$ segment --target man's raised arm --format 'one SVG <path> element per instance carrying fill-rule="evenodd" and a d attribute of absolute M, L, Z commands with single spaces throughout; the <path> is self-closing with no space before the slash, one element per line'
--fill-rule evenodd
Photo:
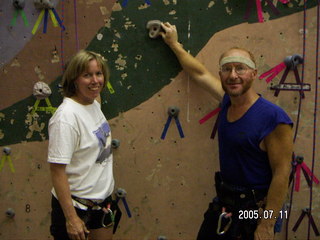
<path fill-rule="evenodd" d="M 210 93 L 219 101 L 221 100 L 224 93 L 221 84 L 220 80 L 211 74 L 203 64 L 187 52 L 183 47 L 178 41 L 178 36 L 177 31 L 175 25 L 171 25 L 171 24 L 167 22 L 165 23 L 161 23 L 161 27 L 163 28 L 164 32 L 160 32 L 161 35 L 165 43 L 169 46 L 176 56 L 182 67 L 189 75 L 193 80 Z"/>

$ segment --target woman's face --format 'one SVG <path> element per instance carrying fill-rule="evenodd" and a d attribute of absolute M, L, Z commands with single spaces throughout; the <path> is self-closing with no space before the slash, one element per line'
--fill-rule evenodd
<path fill-rule="evenodd" d="M 99 96 L 102 89 L 103 88 L 105 79 L 102 71 L 96 60 L 91 60 L 88 65 L 88 68 L 82 73 L 80 75 L 75 81 L 75 85 L 76 91 L 75 95 L 73 97 L 76 101 L 84 105 L 92 104 L 97 97 Z"/>

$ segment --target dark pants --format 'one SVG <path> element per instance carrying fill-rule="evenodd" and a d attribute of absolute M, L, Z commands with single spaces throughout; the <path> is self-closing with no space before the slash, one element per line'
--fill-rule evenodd
<path fill-rule="evenodd" d="M 242 215 L 239 216 L 240 211 L 244 210 L 253 212 L 264 206 L 265 197 L 267 193 L 267 189 L 254 190 L 232 185 L 224 182 L 219 172 L 216 172 L 215 177 L 215 184 L 217 195 L 209 205 L 208 209 L 204 215 L 204 220 L 200 228 L 198 235 L 197 240 L 207 240 L 211 239 L 224 240 L 254 240 L 254 233 L 256 229 L 258 220 L 253 218 L 254 217 L 243 219 L 239 219 Z M 220 235 L 217 232 L 219 218 L 222 212 L 222 207 L 226 207 L 226 212 L 232 212 L 232 222 L 229 229 L 224 234 Z M 221 232 L 230 220 L 227 218 L 222 218 L 220 232 Z"/>
<path fill-rule="evenodd" d="M 257 226 L 257 220 L 252 219 L 248 219 L 239 221 L 239 217 L 238 215 L 239 211 L 232 211 L 232 223 L 229 229 L 222 235 L 217 234 L 218 221 L 221 214 L 223 205 L 219 202 L 218 198 L 214 198 L 210 204 L 208 209 L 205 213 L 203 222 L 198 233 L 197 240 L 212 240 L 210 239 L 219 240 L 234 240 L 238 239 L 245 240 L 254 240 L 254 232 Z M 224 228 L 229 220 L 227 218 L 222 222 L 220 232 Z"/>
<path fill-rule="evenodd" d="M 50 232 L 54 239 L 57 240 L 69 240 L 68 234 L 66 228 L 66 219 L 65 219 L 63 211 L 58 200 L 53 196 L 52 195 L 51 207 L 52 205 L 51 220 Z M 75 208 L 78 215 L 84 222 L 85 223 L 87 228 L 90 229 L 95 229 L 102 228 L 102 221 L 104 213 L 102 210 L 83 210 L 76 208 Z M 110 222 L 111 224 L 111 219 L 105 218 L 106 221 L 110 220 L 109 224 Z M 108 225 L 108 222 L 104 222 L 105 225 Z"/>

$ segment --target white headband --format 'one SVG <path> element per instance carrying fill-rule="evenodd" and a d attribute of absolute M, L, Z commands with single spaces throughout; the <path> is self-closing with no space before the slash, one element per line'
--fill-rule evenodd
<path fill-rule="evenodd" d="M 250 59 L 244 57 L 238 56 L 230 56 L 222 58 L 220 62 L 220 66 L 221 66 L 227 63 L 235 62 L 239 63 L 243 63 L 250 67 L 250 68 L 255 69 L 256 67 L 254 62 Z"/>

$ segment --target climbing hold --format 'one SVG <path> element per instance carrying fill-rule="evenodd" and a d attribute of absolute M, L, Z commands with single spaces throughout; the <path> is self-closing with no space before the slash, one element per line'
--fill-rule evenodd
<path fill-rule="evenodd" d="M 116 196 L 120 198 L 125 198 L 125 197 L 127 193 L 125 189 L 119 188 L 118 188 L 116 192 Z"/>
<path fill-rule="evenodd" d="M 303 62 L 303 58 L 302 56 L 298 54 L 295 54 L 291 56 L 287 56 L 284 60 L 285 65 L 289 68 L 291 69 L 295 69 L 296 68 L 298 64 L 302 64 Z"/>
<path fill-rule="evenodd" d="M 37 9 L 50 9 L 54 7 L 54 4 L 49 0 L 34 0 L 34 4 Z"/>
<path fill-rule="evenodd" d="M 51 94 L 52 93 L 50 88 L 49 85 L 44 82 L 40 81 L 39 81 L 34 85 L 33 90 L 33 94 L 37 99 L 41 100 L 46 98 L 50 96 Z"/>
<path fill-rule="evenodd" d="M 149 37 L 155 39 L 153 38 L 157 38 L 160 34 L 159 34 L 161 31 L 162 30 L 161 25 L 161 21 L 157 20 L 151 20 L 150 22 L 149 20 L 146 26 L 146 27 L 149 31 Z"/>
<path fill-rule="evenodd" d="M 169 116 L 173 117 L 177 117 L 180 111 L 180 109 L 178 107 L 172 106 L 168 108 L 168 112 Z"/>
<path fill-rule="evenodd" d="M 120 140 L 116 139 L 114 139 L 111 141 L 111 145 L 113 149 L 115 149 L 119 147 L 120 145 Z"/>
<path fill-rule="evenodd" d="M 10 155 L 11 153 L 11 148 L 9 147 L 5 147 L 4 146 L 3 151 L 5 154 L 6 155 Z"/>
<path fill-rule="evenodd" d="M 8 208 L 5 213 L 8 218 L 13 218 L 15 216 L 15 212 L 12 208 Z"/>
<path fill-rule="evenodd" d="M 295 159 L 298 164 L 300 164 L 304 161 L 304 157 L 302 156 L 296 156 L 296 159 Z"/>
<path fill-rule="evenodd" d="M 167 240 L 166 236 L 158 236 L 157 240 Z"/>
<path fill-rule="evenodd" d="M 25 0 L 14 0 L 13 2 L 13 6 L 17 9 L 23 9 L 25 6 Z"/>

